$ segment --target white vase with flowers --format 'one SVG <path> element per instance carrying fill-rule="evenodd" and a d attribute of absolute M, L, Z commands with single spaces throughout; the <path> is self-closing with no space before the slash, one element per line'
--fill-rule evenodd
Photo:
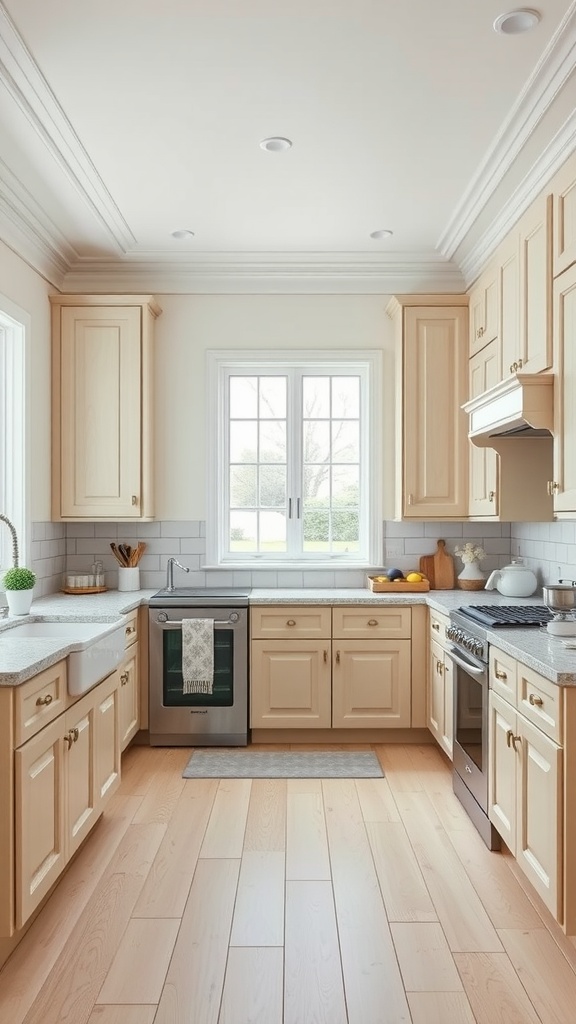
<path fill-rule="evenodd" d="M 457 584 L 459 588 L 467 590 L 479 590 L 484 588 L 485 584 L 485 577 L 480 568 L 479 564 L 485 557 L 485 551 L 481 546 L 467 541 L 461 548 L 455 548 L 455 554 L 460 557 L 463 563 L 463 568 L 457 579 Z"/>

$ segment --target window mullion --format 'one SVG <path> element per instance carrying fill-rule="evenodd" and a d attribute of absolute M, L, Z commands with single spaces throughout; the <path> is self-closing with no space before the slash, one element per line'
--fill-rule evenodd
<path fill-rule="evenodd" d="M 289 372 L 288 402 L 287 409 L 287 471 L 288 495 L 292 500 L 292 515 L 287 524 L 288 549 L 287 553 L 289 557 L 297 557 L 301 554 L 302 546 L 302 473 L 302 414 L 301 373 L 295 368 L 291 368 Z M 300 507 L 300 518 L 296 515 Z"/>

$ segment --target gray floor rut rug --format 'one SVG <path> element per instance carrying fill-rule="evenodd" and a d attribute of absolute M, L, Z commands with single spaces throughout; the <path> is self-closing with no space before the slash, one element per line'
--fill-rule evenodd
<path fill-rule="evenodd" d="M 217 750 L 213 751 L 194 751 L 183 772 L 183 778 L 366 778 L 383 777 L 384 773 L 374 752 L 346 751 L 316 751 L 312 752 L 296 751 L 270 752 L 243 750 Z"/>

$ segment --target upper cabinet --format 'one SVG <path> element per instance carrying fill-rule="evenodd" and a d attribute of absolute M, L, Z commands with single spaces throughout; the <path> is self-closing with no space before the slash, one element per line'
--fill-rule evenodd
<path fill-rule="evenodd" d="M 396 330 L 397 406 L 397 444 L 395 514 L 397 518 L 437 519 L 466 518 L 468 509 L 468 454 L 467 419 L 461 408 L 467 392 L 468 298 L 464 295 L 442 295 L 412 296 L 394 296 L 386 309 L 394 320 Z"/>
<path fill-rule="evenodd" d="M 153 518 L 153 439 L 152 366 L 154 321 L 161 311 L 152 296 L 61 295 L 52 297 L 52 519 L 57 520 L 140 520 Z"/>
<path fill-rule="evenodd" d="M 554 480 L 549 483 L 553 497 L 555 514 L 561 518 L 573 518 L 576 511 L 576 403 L 574 399 L 576 378 L 576 263 L 554 281 L 554 353 L 555 371 L 554 412 L 555 418 L 554 437 Z"/>
<path fill-rule="evenodd" d="M 499 274 L 497 264 L 491 264 L 483 273 L 474 286 L 470 293 L 470 355 L 473 355 L 499 336 L 499 297 L 498 278 Z"/>
<path fill-rule="evenodd" d="M 553 277 L 556 277 L 576 262 L 576 153 L 574 153 L 555 177 L 553 183 L 554 225 Z"/>

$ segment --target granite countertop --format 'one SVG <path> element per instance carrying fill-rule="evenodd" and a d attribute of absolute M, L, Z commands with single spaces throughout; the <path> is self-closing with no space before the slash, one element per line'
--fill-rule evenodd
<path fill-rule="evenodd" d="M 368 605 L 425 605 L 444 614 L 469 604 L 520 605 L 542 603 L 538 595 L 524 599 L 505 598 L 496 591 L 432 590 L 428 592 L 376 594 L 364 588 L 320 589 L 279 589 L 252 589 L 249 601 L 251 605 L 295 604 Z M 488 630 L 488 641 L 558 685 L 576 687 L 576 651 L 566 648 L 561 639 L 550 635 L 543 629 L 510 629 Z M 148 590 L 121 592 L 112 590 L 98 595 L 75 595 L 54 594 L 34 602 L 29 619 L 42 618 L 57 621 L 73 620 L 109 623 L 149 601 L 156 591 Z M 67 655 L 72 646 L 60 640 L 9 638 L 10 627 L 23 618 L 0 620 L 0 686 L 18 685 Z"/>

